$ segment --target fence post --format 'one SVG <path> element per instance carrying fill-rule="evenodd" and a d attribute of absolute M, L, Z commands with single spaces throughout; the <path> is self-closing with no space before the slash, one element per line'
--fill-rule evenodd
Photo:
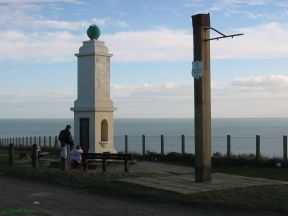
<path fill-rule="evenodd" d="M 227 135 L 227 159 L 230 159 L 231 155 L 231 136 L 229 135 Z"/>
<path fill-rule="evenodd" d="M 182 153 L 183 156 L 185 153 L 185 136 L 186 135 L 182 134 L 181 139 Z"/>
<path fill-rule="evenodd" d="M 36 143 L 32 145 L 32 153 L 31 157 L 32 161 L 32 167 L 34 168 L 38 168 L 38 150 L 37 145 Z"/>
<path fill-rule="evenodd" d="M 128 154 L 128 135 L 125 135 L 125 154 Z"/>
<path fill-rule="evenodd" d="M 144 156 L 146 152 L 146 148 L 145 135 L 142 135 L 142 155 Z"/>
<path fill-rule="evenodd" d="M 10 143 L 9 146 L 9 166 L 11 167 L 13 165 L 14 157 L 14 147 L 12 143 Z"/>
<path fill-rule="evenodd" d="M 32 146 L 32 139 L 34 138 L 30 137 L 30 143 L 29 147 L 31 150 Z"/>
<path fill-rule="evenodd" d="M 258 161 L 260 158 L 260 135 L 256 135 L 256 160 Z"/>
<path fill-rule="evenodd" d="M 49 136 L 49 151 L 51 151 L 51 136 Z"/>
<path fill-rule="evenodd" d="M 28 150 L 28 137 L 26 137 L 25 140 L 26 140 L 25 145 L 26 150 Z"/>
<path fill-rule="evenodd" d="M 44 142 L 43 140 L 44 144 L 44 148 L 46 151 L 46 136 L 44 136 Z"/>
<path fill-rule="evenodd" d="M 164 155 L 164 135 L 161 135 L 161 155 Z"/>
<path fill-rule="evenodd" d="M 34 144 L 37 144 L 36 140 L 36 136 L 34 136 Z"/>
<path fill-rule="evenodd" d="M 39 136 L 39 143 L 38 144 L 40 148 L 41 146 L 41 136 Z"/>
<path fill-rule="evenodd" d="M 283 136 L 283 163 L 284 167 L 287 167 L 287 136 Z"/>
<path fill-rule="evenodd" d="M 55 151 L 57 149 L 59 145 L 58 144 L 58 139 L 56 134 L 54 144 Z"/>

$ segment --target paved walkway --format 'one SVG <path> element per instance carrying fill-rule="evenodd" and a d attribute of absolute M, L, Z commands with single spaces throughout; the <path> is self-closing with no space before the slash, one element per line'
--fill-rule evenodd
<path fill-rule="evenodd" d="M 209 191 L 221 190 L 254 186 L 263 185 L 288 184 L 288 182 L 282 181 L 240 176 L 221 173 L 212 173 L 212 182 L 198 183 L 194 183 L 195 175 L 194 168 L 158 162 L 139 161 L 129 166 L 129 173 L 142 173 L 148 176 L 143 177 L 132 177 L 126 178 L 119 180 L 121 181 L 129 183 L 137 184 L 149 187 L 177 192 L 183 194 L 190 194 Z M 124 167 L 123 163 L 109 163 L 107 169 L 107 173 L 121 173 L 124 171 Z M 102 165 L 100 161 L 97 165 L 96 169 L 89 169 L 88 172 L 102 172 Z M 24 164 L 28 165 L 28 161 L 19 161 L 16 163 L 22 166 Z M 49 160 L 42 160 L 41 164 L 49 164 Z M 31 166 L 30 162 L 28 166 Z"/>
<path fill-rule="evenodd" d="M 221 190 L 253 186 L 264 185 L 288 184 L 288 182 L 258 178 L 239 176 L 221 173 L 212 173 L 212 182 L 199 183 L 195 183 L 194 169 L 193 168 L 174 165 L 161 163 L 145 162 L 138 162 L 137 164 L 131 167 L 130 172 L 158 173 L 163 175 L 158 175 L 146 177 L 127 178 L 120 181 L 122 181 L 159 189 L 168 190 L 184 194 L 189 194 L 210 191 Z"/>

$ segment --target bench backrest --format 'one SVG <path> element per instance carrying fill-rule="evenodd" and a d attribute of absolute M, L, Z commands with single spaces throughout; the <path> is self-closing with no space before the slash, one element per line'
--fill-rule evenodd
<path fill-rule="evenodd" d="M 107 159 L 124 160 L 132 160 L 133 158 L 131 154 L 126 154 L 110 153 L 83 153 L 81 154 L 84 160 L 85 159 Z"/>

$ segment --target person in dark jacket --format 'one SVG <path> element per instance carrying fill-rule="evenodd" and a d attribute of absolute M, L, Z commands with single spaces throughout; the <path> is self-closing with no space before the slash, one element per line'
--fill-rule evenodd
<path fill-rule="evenodd" d="M 65 129 L 60 131 L 58 138 L 61 144 L 61 147 L 66 146 L 67 148 L 67 153 L 68 157 L 70 157 L 70 153 L 73 148 L 74 142 L 73 144 L 73 139 L 70 131 L 71 127 L 70 125 L 67 125 Z"/>

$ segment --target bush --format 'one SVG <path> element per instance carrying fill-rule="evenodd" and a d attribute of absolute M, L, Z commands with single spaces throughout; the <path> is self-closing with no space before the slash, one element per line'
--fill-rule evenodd
<path fill-rule="evenodd" d="M 283 164 L 280 158 L 270 158 L 262 157 L 258 160 L 256 160 L 256 158 L 254 154 L 249 154 L 231 155 L 229 159 L 228 159 L 226 155 L 221 155 L 221 153 L 219 152 L 215 152 L 211 158 L 212 165 L 215 166 L 247 166 L 270 167 L 274 167 L 279 166 L 279 162 L 281 162 L 281 167 Z M 192 165 L 196 164 L 195 163 L 195 155 L 193 154 L 183 154 L 176 152 L 171 152 L 167 154 L 161 155 L 161 154 L 149 151 L 146 151 L 146 153 L 144 156 L 136 153 L 132 155 L 134 158 L 139 160 L 156 161 L 167 161 L 172 162 L 170 161 L 181 162 L 188 162 Z"/>

